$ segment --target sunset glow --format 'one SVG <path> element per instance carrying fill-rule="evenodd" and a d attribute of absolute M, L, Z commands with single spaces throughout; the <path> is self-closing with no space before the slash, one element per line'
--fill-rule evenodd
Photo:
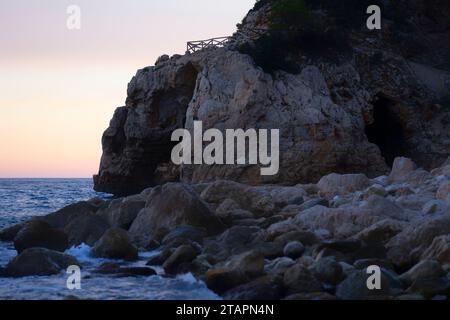
<path fill-rule="evenodd" d="M 97 171 L 101 152 L 101 136 L 113 114 L 115 108 L 125 104 L 127 84 L 136 70 L 153 64 L 160 54 L 184 54 L 186 41 L 233 34 L 236 25 L 253 5 L 254 0 L 229 0 L 225 1 L 193 0 L 178 1 L 172 0 L 132 1 L 110 0 L 77 0 L 73 1 L 51 0 L 26 0 L 8 1 L 0 0 L 0 91 L 0 177 L 89 177 Z M 82 30 L 68 30 L 66 26 L 66 9 L 71 3 L 81 7 Z"/>

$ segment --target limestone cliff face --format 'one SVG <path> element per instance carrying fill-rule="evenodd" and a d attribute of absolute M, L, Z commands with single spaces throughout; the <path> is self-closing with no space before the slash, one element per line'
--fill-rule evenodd
<path fill-rule="evenodd" d="M 128 86 L 128 96 L 125 107 L 118 108 L 102 139 L 103 154 L 98 175 L 94 177 L 96 190 L 119 194 L 136 193 L 149 186 L 169 181 L 205 182 L 224 178 L 252 184 L 274 183 L 279 184 L 293 184 L 317 181 L 322 176 L 331 172 L 349 173 L 360 172 L 373 176 L 386 173 L 394 157 L 404 155 L 412 158 L 421 165 L 427 167 L 437 166 L 447 158 L 450 152 L 450 107 L 449 103 L 450 69 L 450 22 L 442 17 L 450 8 L 444 1 L 441 10 L 435 13 L 433 23 L 424 15 L 418 15 L 428 4 L 424 1 L 409 1 L 414 4 L 407 7 L 416 29 L 404 31 L 397 36 L 397 24 L 386 18 L 383 30 L 378 32 L 352 28 L 344 30 L 348 49 L 333 51 L 333 60 L 323 51 L 313 53 L 306 51 L 286 52 L 286 56 L 295 62 L 299 72 L 292 73 L 280 70 L 268 73 L 259 65 L 257 59 L 240 48 L 257 45 L 258 37 L 253 31 L 267 28 L 267 15 L 274 1 L 261 1 L 248 15 L 229 46 L 170 58 L 160 59 L 155 66 L 139 70 Z M 201 120 L 205 129 L 216 128 L 221 130 L 243 128 L 280 129 L 280 173 L 275 176 L 260 176 L 258 166 L 192 166 L 176 167 L 170 163 L 170 153 L 174 144 L 170 141 L 171 132 L 178 128 L 192 128 L 193 120 Z M 326 0 L 323 8 L 311 8 L 313 14 L 320 12 L 319 17 L 334 27 L 333 13 L 327 13 Z M 416 50 L 422 39 L 427 39 L 428 44 L 424 50 Z M 411 44 L 408 49 L 402 43 Z"/>

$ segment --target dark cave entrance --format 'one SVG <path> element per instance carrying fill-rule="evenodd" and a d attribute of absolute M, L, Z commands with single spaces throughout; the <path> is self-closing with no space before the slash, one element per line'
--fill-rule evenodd
<path fill-rule="evenodd" d="M 398 117 L 395 113 L 393 109 L 395 106 L 396 102 L 386 97 L 380 95 L 375 98 L 373 109 L 373 116 L 374 120 L 372 124 L 366 126 L 365 132 L 369 142 L 376 144 L 379 148 L 387 164 L 392 167 L 395 157 L 404 156 L 405 154 L 406 141 L 402 125 Z"/>

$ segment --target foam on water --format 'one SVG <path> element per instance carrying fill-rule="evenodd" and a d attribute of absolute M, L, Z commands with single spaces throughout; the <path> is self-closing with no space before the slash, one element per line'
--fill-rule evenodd
<path fill-rule="evenodd" d="M 203 282 L 196 280 L 192 274 L 185 274 L 173 278 L 164 276 L 164 270 L 160 267 L 154 267 L 159 275 L 148 277 L 141 276 L 121 278 L 100 274 L 94 272 L 102 263 L 111 262 L 126 266 L 145 266 L 146 262 L 150 258 L 158 253 L 158 251 L 140 252 L 138 261 L 132 263 L 118 260 L 100 259 L 91 256 L 91 247 L 84 244 L 68 249 L 66 253 L 76 257 L 82 266 L 81 290 L 68 290 L 66 284 L 68 275 L 63 271 L 55 276 L 14 278 L 0 277 L 0 299 L 63 299 L 68 296 L 75 296 L 82 299 L 121 300 L 132 299 L 152 300 L 221 299 L 216 294 L 209 290 Z M 43 215 L 55 211 L 68 204 L 89 199 L 98 196 L 103 197 L 107 195 L 95 193 L 92 189 L 92 181 L 88 179 L 0 179 L 0 228 L 29 218 L 36 215 Z M 12 243 L 0 242 L 0 267 L 5 267 L 17 254 Z"/>

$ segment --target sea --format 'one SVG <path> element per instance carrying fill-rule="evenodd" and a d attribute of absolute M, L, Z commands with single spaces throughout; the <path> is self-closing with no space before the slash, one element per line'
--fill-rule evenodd
<path fill-rule="evenodd" d="M 208 289 L 204 283 L 196 279 L 190 274 L 185 274 L 174 277 L 166 277 L 162 268 L 154 267 L 158 274 L 150 277 L 146 276 L 118 278 L 110 275 L 103 275 L 93 272 L 97 267 L 106 262 L 113 262 L 125 266 L 144 266 L 151 256 L 157 255 L 159 251 L 140 252 L 139 260 L 131 263 L 122 261 L 95 258 L 91 256 L 91 248 L 84 244 L 68 249 L 66 253 L 76 257 L 82 265 L 81 276 L 81 289 L 68 289 L 67 282 L 70 275 L 64 269 L 59 275 L 49 276 L 35 276 L 18 278 L 0 277 L 0 300 L 53 300 L 76 299 L 111 300 L 216 300 L 221 298 Z M 94 192 L 92 179 L 0 179 L 0 229 L 28 219 L 32 217 L 45 215 L 73 203 L 97 197 L 108 199 L 111 195 Z M 13 244 L 9 242 L 0 242 L 0 267 L 5 267 L 17 254 Z"/>

